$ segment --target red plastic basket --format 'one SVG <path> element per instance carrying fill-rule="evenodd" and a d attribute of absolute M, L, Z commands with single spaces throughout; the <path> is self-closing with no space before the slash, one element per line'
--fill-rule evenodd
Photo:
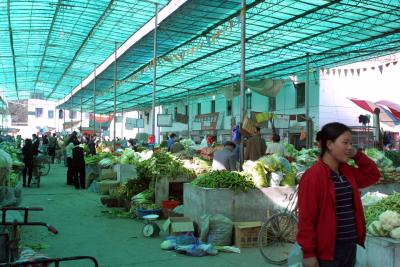
<path fill-rule="evenodd" d="M 163 201 L 162 202 L 162 207 L 166 209 L 174 209 L 176 207 L 180 204 L 180 202 L 176 200 L 165 200 Z"/>

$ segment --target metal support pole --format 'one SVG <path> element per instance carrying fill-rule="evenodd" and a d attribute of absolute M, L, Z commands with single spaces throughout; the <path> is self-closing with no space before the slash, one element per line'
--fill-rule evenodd
<path fill-rule="evenodd" d="M 116 149 L 116 121 L 117 117 L 116 110 L 116 102 L 117 80 L 118 69 L 117 68 L 117 43 L 115 43 L 115 51 L 114 56 L 115 54 L 114 63 L 114 115 L 113 134 L 113 144 L 114 152 Z"/>
<path fill-rule="evenodd" d="M 94 71 L 93 88 L 93 121 L 94 119 L 93 126 L 93 132 L 95 136 L 97 136 L 96 127 L 96 67 L 95 65 Z"/>
<path fill-rule="evenodd" d="M 240 90 L 240 122 L 242 126 L 242 124 L 244 120 L 244 104 L 245 82 L 245 77 L 246 79 L 245 73 L 246 69 L 245 68 L 245 51 L 246 45 L 245 47 L 246 37 L 246 24 L 245 26 L 246 20 L 246 0 L 242 0 L 242 7 L 240 15 L 241 15 L 241 69 Z M 240 169 L 241 171 L 242 167 L 244 160 L 244 145 L 243 134 L 241 134 L 240 147 L 240 158 L 239 156 L 240 164 Z"/>
<path fill-rule="evenodd" d="M 69 113 L 70 120 L 71 134 L 73 130 L 72 125 L 73 125 L 72 114 L 71 116 L 73 106 L 72 93 L 71 94 L 71 99 L 70 97 L 71 101 Z"/>
<path fill-rule="evenodd" d="M 83 94 L 81 94 L 80 103 L 80 132 L 82 133 L 83 116 Z M 81 79 L 81 90 L 82 88 L 82 77 Z"/>
<path fill-rule="evenodd" d="M 158 3 L 155 3 L 155 20 L 154 37 L 154 41 L 153 60 L 153 83 L 152 102 L 152 134 L 155 138 L 156 117 L 155 119 L 155 107 L 156 87 L 156 82 L 157 58 L 157 36 L 158 16 Z"/>
<path fill-rule="evenodd" d="M 309 77 L 309 67 L 310 69 L 309 62 L 309 53 L 307 53 L 306 60 L 306 68 L 305 87 L 305 108 L 306 128 L 306 148 L 310 148 L 312 143 L 312 136 L 311 121 L 310 123 L 311 118 L 309 116 L 309 82 L 310 84 Z"/>
<path fill-rule="evenodd" d="M 121 120 L 121 138 L 123 139 L 124 138 L 123 134 L 124 124 L 124 111 L 122 107 L 121 115 L 122 119 Z"/>
<path fill-rule="evenodd" d="M 190 110 L 189 106 L 190 108 L 189 103 L 189 90 L 187 90 L 187 124 L 188 136 L 189 140 L 191 138 L 190 131 Z"/>

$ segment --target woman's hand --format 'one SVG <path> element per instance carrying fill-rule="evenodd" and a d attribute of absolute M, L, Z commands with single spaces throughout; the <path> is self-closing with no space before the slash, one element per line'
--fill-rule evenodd
<path fill-rule="evenodd" d="M 316 257 L 312 257 L 308 258 L 305 258 L 303 261 L 304 267 L 319 267 L 319 265 L 318 261 Z"/>

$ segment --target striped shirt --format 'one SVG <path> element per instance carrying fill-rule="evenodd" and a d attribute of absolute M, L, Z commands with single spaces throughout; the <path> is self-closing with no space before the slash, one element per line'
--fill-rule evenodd
<path fill-rule="evenodd" d="M 351 185 L 345 176 L 332 172 L 332 178 L 335 186 L 336 196 L 336 241 L 343 242 L 354 242 L 357 238 L 357 230 L 356 226 L 354 205 L 353 196 L 353 189 Z"/>

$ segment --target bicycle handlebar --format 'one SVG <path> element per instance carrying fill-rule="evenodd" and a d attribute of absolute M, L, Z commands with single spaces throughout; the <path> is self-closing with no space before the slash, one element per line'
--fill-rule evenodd
<path fill-rule="evenodd" d="M 47 225 L 48 231 L 56 235 L 57 233 L 58 235 L 58 230 L 52 226 L 51 225 Z"/>
<path fill-rule="evenodd" d="M 56 266 L 60 266 L 57 264 L 60 262 L 70 261 L 83 260 L 90 260 L 94 265 L 94 267 L 98 267 L 99 265 L 97 259 L 93 257 L 89 256 L 75 256 L 75 257 L 55 258 L 43 259 L 30 261 L 26 261 L 17 263 L 16 262 L 10 263 L 0 263 L 0 267 L 5 266 L 12 266 L 16 267 L 32 265 L 35 266 L 35 265 L 44 264 L 56 263 L 55 267 Z"/>

